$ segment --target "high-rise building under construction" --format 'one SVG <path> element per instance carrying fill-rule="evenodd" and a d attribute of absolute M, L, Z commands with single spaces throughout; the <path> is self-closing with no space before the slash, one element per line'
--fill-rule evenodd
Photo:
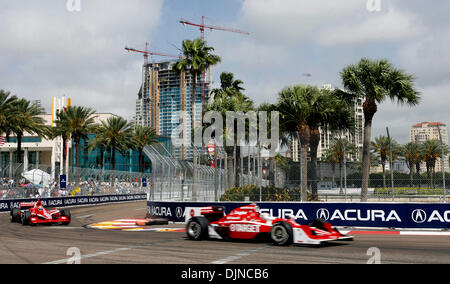
<path fill-rule="evenodd" d="M 179 73 L 171 68 L 175 61 L 163 61 L 159 62 L 145 63 L 143 67 L 142 77 L 142 83 L 136 103 L 136 109 L 135 124 L 148 126 L 156 130 L 157 134 L 163 136 L 171 138 L 173 151 L 172 154 L 176 157 L 183 160 L 192 158 L 191 125 L 192 103 L 191 104 L 192 81 L 192 77 L 189 72 L 183 72 Z M 206 94 L 204 100 L 207 101 L 211 83 L 210 79 L 203 81 L 200 73 L 196 81 L 195 118 L 196 122 L 201 120 L 202 112 L 202 94 Z"/>

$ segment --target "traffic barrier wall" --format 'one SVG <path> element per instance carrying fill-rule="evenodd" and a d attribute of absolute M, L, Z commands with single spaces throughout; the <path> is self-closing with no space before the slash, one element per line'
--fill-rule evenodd
<path fill-rule="evenodd" d="M 147 200 L 147 194 L 124 194 L 122 195 L 112 195 L 90 196 L 63 197 L 40 198 L 45 208 L 46 207 L 66 207 L 70 206 L 91 205 L 96 205 L 108 203 L 126 202 L 128 201 Z M 4 212 L 9 211 L 14 208 L 19 208 L 19 204 L 22 202 L 34 202 L 38 200 L 37 198 L 35 199 L 16 199 L 0 200 L 0 212 Z"/>
<path fill-rule="evenodd" d="M 412 203 L 319 203 L 281 202 L 277 203 L 265 202 L 258 203 L 262 212 L 268 213 L 274 217 L 289 218 L 290 214 L 294 216 L 297 222 L 304 225 L 310 223 L 313 219 L 320 218 L 327 220 L 334 226 L 363 227 L 402 228 L 446 229 L 450 228 L 450 204 L 436 204 Z M 163 202 L 147 201 L 147 215 L 164 218 L 174 222 L 184 222 L 185 214 L 190 214 L 184 209 L 187 207 L 201 207 L 215 205 L 224 206 L 227 213 L 236 208 L 250 203 L 234 202 Z"/>

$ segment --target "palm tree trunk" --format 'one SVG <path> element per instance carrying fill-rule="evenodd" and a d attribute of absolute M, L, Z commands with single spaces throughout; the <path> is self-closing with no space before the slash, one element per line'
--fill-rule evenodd
<path fill-rule="evenodd" d="M 342 195 L 344 194 L 343 189 L 343 173 L 342 175 L 343 162 L 341 159 L 339 162 L 339 171 L 340 187 L 340 194 Z"/>
<path fill-rule="evenodd" d="M 385 165 L 385 161 L 382 161 L 382 165 L 383 179 L 383 187 L 385 190 L 387 186 L 386 185 L 386 174 Z"/>
<path fill-rule="evenodd" d="M 114 173 L 115 169 L 115 165 L 116 147 L 114 143 L 113 143 L 111 147 L 112 152 L 111 159 L 111 189 L 114 189 L 115 187 L 115 177 Z M 115 193 L 115 190 L 114 191 Z"/>
<path fill-rule="evenodd" d="M 370 167 L 370 147 L 371 139 L 372 121 L 373 117 L 377 110 L 376 102 L 372 99 L 368 99 L 363 103 L 364 121 L 364 133 L 362 154 L 363 166 L 362 180 L 361 197 L 361 202 L 367 202 L 368 194 L 369 181 Z"/>
<path fill-rule="evenodd" d="M 335 188 L 334 187 L 335 181 L 335 163 L 333 163 L 331 164 L 332 170 L 332 182 L 331 189 Z"/>
<path fill-rule="evenodd" d="M 435 170 L 435 166 L 434 163 L 431 167 L 431 187 L 433 190 L 435 186 L 434 183 L 434 178 Z"/>
<path fill-rule="evenodd" d="M 105 148 L 106 147 L 102 146 L 100 148 L 101 153 L 100 154 L 100 176 L 102 180 L 100 181 L 103 181 L 103 175 L 104 159 L 104 154 Z"/>
<path fill-rule="evenodd" d="M 312 200 L 317 200 L 318 198 L 318 190 L 317 169 L 317 151 L 320 140 L 320 134 L 319 129 L 314 129 L 311 131 L 310 140 L 311 161 L 311 165 L 312 193 Z"/>
<path fill-rule="evenodd" d="M 302 157 L 301 166 L 302 179 L 301 182 L 301 187 L 302 201 L 306 201 L 308 200 L 307 195 L 307 187 L 308 183 L 307 172 L 307 159 L 308 145 L 302 143 L 301 150 L 301 159 Z"/>
<path fill-rule="evenodd" d="M 21 134 L 17 134 L 17 145 L 16 160 L 18 168 L 17 166 L 16 169 L 16 185 L 18 185 L 20 180 L 21 172 L 19 169 L 20 165 L 22 162 L 22 158 L 21 154 L 22 150 L 22 136 Z"/>
<path fill-rule="evenodd" d="M 421 187 L 421 183 L 422 181 L 420 173 L 420 162 L 418 163 L 416 163 L 416 172 L 419 183 L 419 190 Z"/>
<path fill-rule="evenodd" d="M 143 171 L 143 154 L 142 156 L 143 151 L 144 150 L 140 149 L 138 151 L 138 163 L 139 171 L 142 175 Z"/>
<path fill-rule="evenodd" d="M 191 104 L 191 135 L 194 131 L 195 125 L 195 114 L 196 92 L 196 72 L 191 72 L 192 80 Z M 193 146 L 193 175 L 192 196 L 192 201 L 197 201 L 197 192 L 198 174 L 198 170 L 197 165 L 198 159 L 196 149 L 194 144 Z"/>
<path fill-rule="evenodd" d="M 413 163 L 409 163 L 410 171 L 410 188 L 413 188 L 413 183 L 414 169 L 414 165 Z"/>
<path fill-rule="evenodd" d="M 234 182 L 233 176 L 234 176 L 233 158 L 232 154 L 227 153 L 227 158 L 226 156 L 227 162 L 227 174 L 228 186 L 229 188 L 234 187 L 235 187 Z"/>
<path fill-rule="evenodd" d="M 301 200 L 303 201 L 307 201 L 307 187 L 308 183 L 307 168 L 307 154 L 310 141 L 310 131 L 309 127 L 304 125 L 305 124 L 300 124 L 298 128 L 298 135 L 299 141 L 301 145 Z"/>
<path fill-rule="evenodd" d="M 76 166 L 75 173 L 76 181 L 76 185 L 77 187 L 80 181 L 79 170 L 80 150 L 79 147 L 80 142 L 80 138 L 76 137 L 74 141 L 75 141 L 76 147 L 75 145 L 76 153 Z"/>

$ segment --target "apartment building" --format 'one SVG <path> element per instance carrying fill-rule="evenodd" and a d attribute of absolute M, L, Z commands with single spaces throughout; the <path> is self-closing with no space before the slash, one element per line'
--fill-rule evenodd
<path fill-rule="evenodd" d="M 162 62 L 145 63 L 143 67 L 143 81 L 136 102 L 136 107 L 135 124 L 148 126 L 156 130 L 157 134 L 161 136 L 168 137 L 172 140 L 174 157 L 184 160 L 187 159 L 192 159 L 191 135 L 191 126 L 192 104 L 191 100 L 192 84 L 192 77 L 189 73 L 183 72 L 179 73 L 172 69 L 172 66 L 175 61 L 160 61 Z M 195 116 L 196 121 L 200 121 L 202 116 L 202 92 L 205 96 L 206 102 L 211 88 L 211 75 L 204 81 L 199 73 L 196 81 Z"/>
<path fill-rule="evenodd" d="M 428 140 L 441 140 L 446 145 L 448 145 L 448 130 L 446 124 L 439 122 L 422 122 L 414 125 L 410 128 L 410 133 L 409 142 L 415 142 L 422 143 Z M 436 171 L 442 171 L 442 158 L 437 158 L 435 167 Z M 449 156 L 445 156 L 444 161 L 445 171 L 450 172 Z M 426 172 L 426 167 L 425 163 L 422 163 L 421 168 L 421 172 Z"/>

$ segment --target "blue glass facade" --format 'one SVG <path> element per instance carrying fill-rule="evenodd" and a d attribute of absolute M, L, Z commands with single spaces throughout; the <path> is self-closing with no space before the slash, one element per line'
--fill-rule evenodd
<path fill-rule="evenodd" d="M 124 154 L 116 150 L 115 157 L 115 170 L 119 171 L 135 173 L 139 173 L 139 153 L 135 150 L 127 150 Z M 101 165 L 101 149 L 97 148 L 90 152 L 89 153 L 87 141 L 83 140 L 80 143 L 80 153 L 79 168 L 85 168 L 100 169 Z M 104 151 L 103 164 L 103 170 L 112 170 L 112 153 L 111 149 L 107 149 Z M 143 172 L 148 173 L 152 172 L 151 160 L 144 154 L 144 159 Z M 158 137 L 158 141 L 168 147 L 170 147 L 170 139 L 166 137 Z M 72 149 L 72 165 L 76 166 L 76 150 L 74 146 Z M 89 135 L 89 139 L 94 139 L 96 135 Z"/>

